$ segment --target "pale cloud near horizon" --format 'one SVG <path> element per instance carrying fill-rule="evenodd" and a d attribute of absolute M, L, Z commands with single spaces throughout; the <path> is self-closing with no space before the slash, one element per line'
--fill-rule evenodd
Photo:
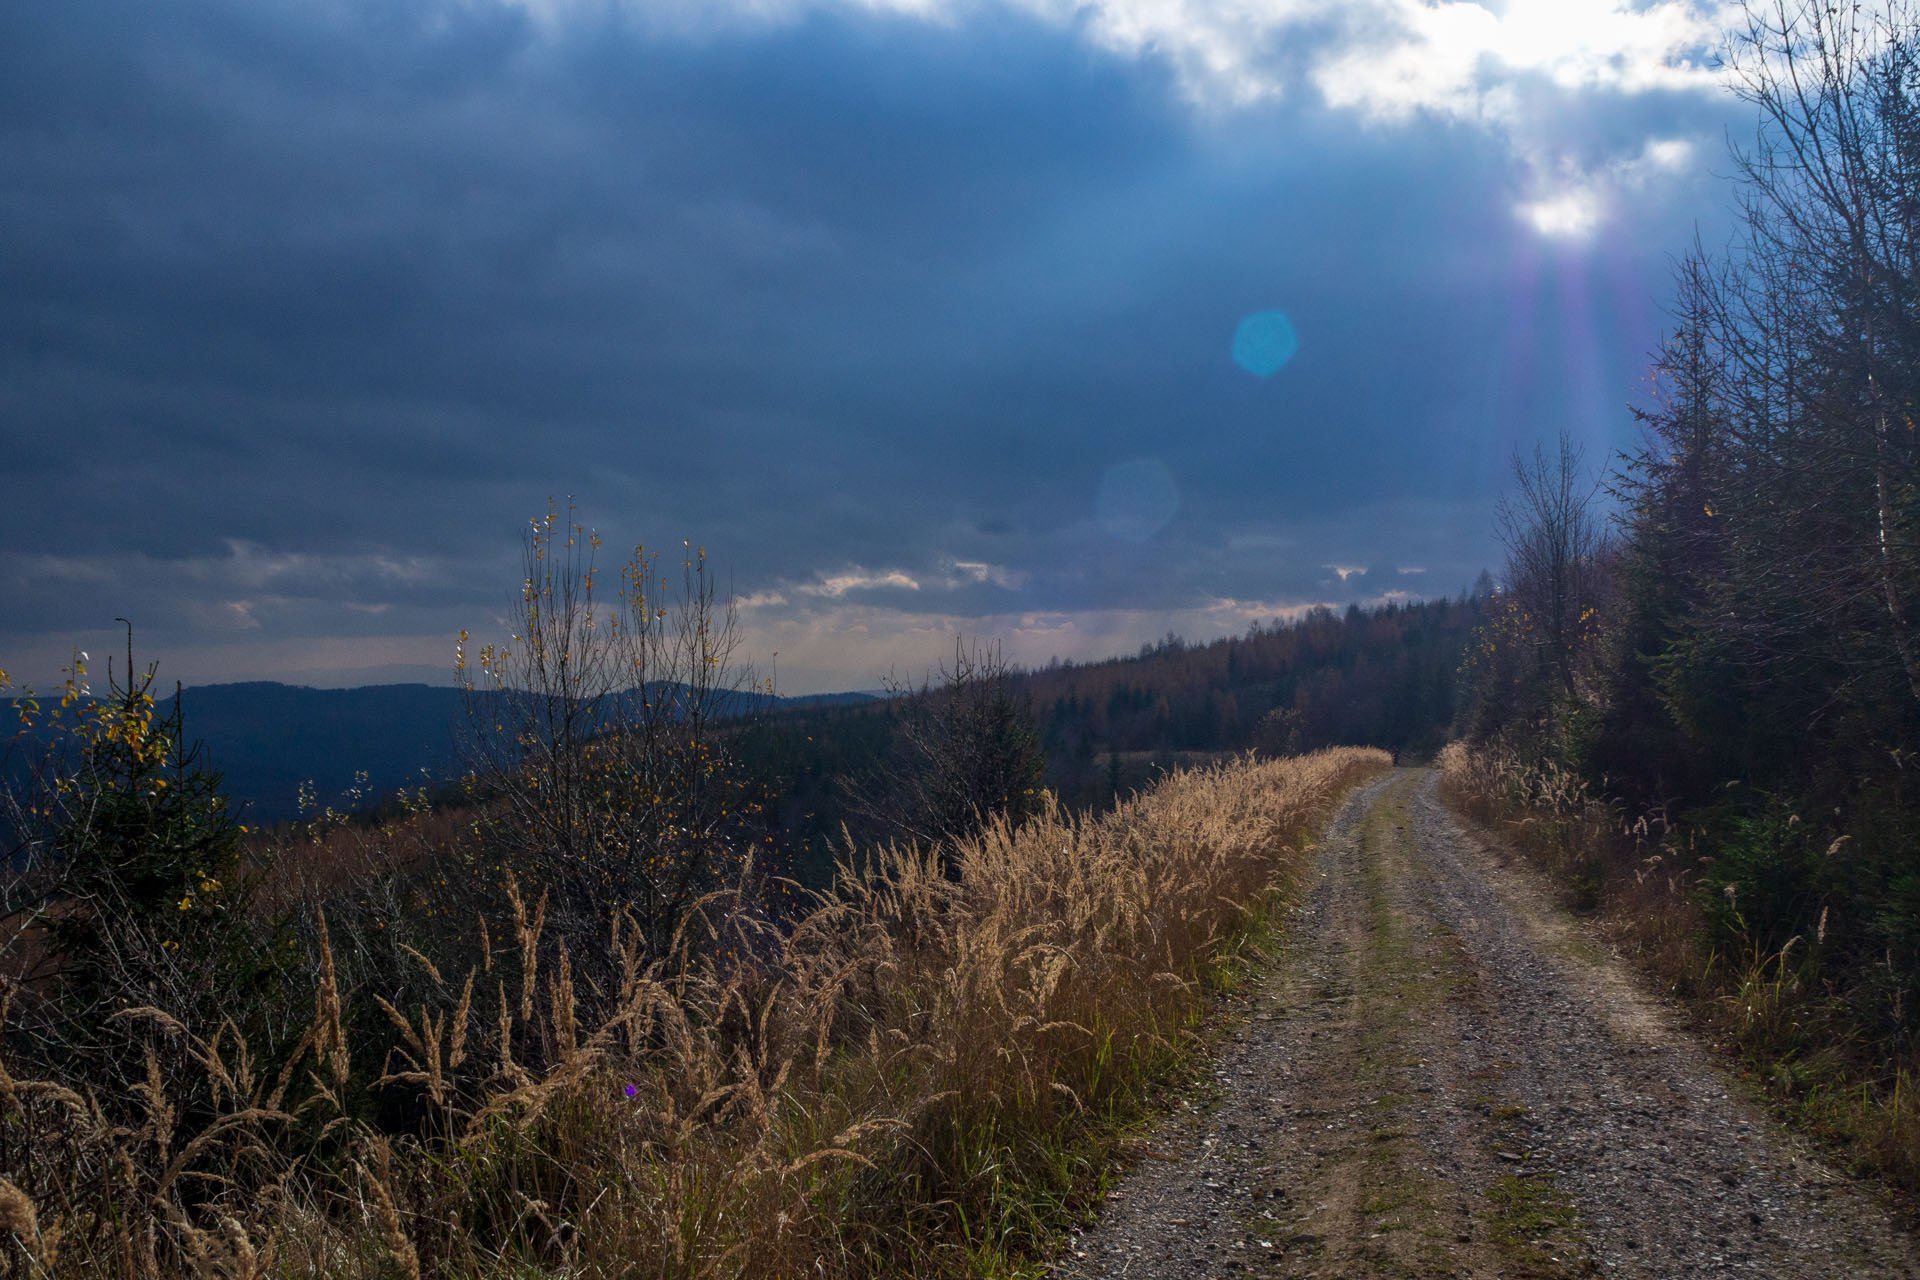
<path fill-rule="evenodd" d="M 134 639 L 141 661 L 158 658 L 167 680 L 182 679 L 190 686 L 269 678 L 323 687 L 407 681 L 451 683 L 454 637 L 463 626 L 473 628 L 479 641 L 504 640 L 514 621 L 495 609 L 472 610 L 454 599 L 422 600 L 422 586 L 458 576 L 445 561 L 374 554 L 276 554 L 246 540 L 227 539 L 221 554 L 168 560 L 137 551 L 92 557 L 0 555 L 0 584 L 22 592 L 49 584 L 102 584 L 141 625 Z M 879 687 L 891 676 L 917 681 L 952 657 L 955 643 L 993 642 L 1015 663 L 1038 668 L 1053 659 L 1095 661 L 1129 653 L 1172 632 L 1201 644 L 1276 619 L 1294 619 L 1314 607 L 1372 606 L 1411 598 L 1405 589 L 1362 589 L 1336 599 L 1290 594 L 1266 598 L 1196 592 L 1174 607 L 1018 604 L 1030 575 L 995 563 L 949 558 L 932 573 L 851 565 L 776 584 L 731 598 L 742 669 L 757 678 L 778 675 L 779 692 L 790 696 Z M 120 630 L 88 621 L 28 639 L 5 654 L 18 686 L 46 690 L 79 647 L 118 653 Z M 402 628 L 442 623 L 438 632 L 380 634 L 375 620 L 404 613 Z M 1369 573 L 1365 564 L 1352 562 L 1323 566 L 1342 587 Z M 998 605 L 968 605 L 965 595 L 987 586 L 1000 592 Z M 911 605 L 889 591 L 935 598 Z M 1295 539 L 1255 539 L 1263 547 Z"/>
<path fill-rule="evenodd" d="M 1052 659 L 1086 662 L 1125 656 L 1174 632 L 1199 645 L 1276 619 L 1293 621 L 1314 607 L 1373 606 L 1410 599 L 1406 591 L 1390 590 L 1362 600 L 1266 601 L 1221 597 L 1170 611 L 1150 608 L 1033 611 L 988 615 L 915 611 L 837 600 L 809 612 L 743 611 L 736 623 L 742 683 L 774 678 L 778 694 L 792 696 L 881 688 L 891 678 L 916 684 L 953 660 L 955 644 L 996 643 L 1012 662 L 1031 668 L 1043 667 Z M 453 634 L 257 636 L 230 626 L 188 642 L 152 646 L 136 643 L 138 660 L 160 657 L 162 680 L 169 688 L 177 678 L 190 687 L 265 679 L 324 688 L 400 682 L 454 683 Z M 119 633 L 112 628 L 91 628 L 58 641 L 46 637 L 7 654 L 17 685 L 44 691 L 58 686 L 58 673 L 77 649 L 90 644 L 97 656 L 118 653 Z"/>
<path fill-rule="evenodd" d="M 1125 655 L 1174 631 L 1200 644 L 1276 619 L 1293 620 L 1318 605 L 1343 609 L 1352 601 L 1263 601 L 1221 597 L 1169 611 L 1155 608 L 1048 610 L 987 615 L 898 609 L 883 605 L 834 599 L 806 611 L 744 607 L 736 621 L 741 670 L 753 679 L 775 677 L 779 694 L 790 696 L 879 688 L 890 677 L 917 682 L 953 658 L 955 643 L 994 642 L 1016 664 L 1038 668 L 1052 660 L 1095 661 Z M 453 683 L 453 634 L 256 636 L 253 627 L 230 620 L 226 626 L 206 628 L 199 640 L 154 646 L 136 641 L 139 661 L 158 656 L 165 683 L 180 679 L 190 686 L 265 679 L 325 688 L 391 682 Z M 99 654 L 116 653 L 119 633 L 111 628 L 90 628 L 60 639 L 44 638 L 7 654 L 18 685 L 43 690 L 58 686 L 58 673 L 76 649 L 89 645 Z M 1407 592 L 1393 590 L 1357 602 L 1366 607 L 1407 598 Z M 227 602 L 240 615 L 260 601 Z"/>

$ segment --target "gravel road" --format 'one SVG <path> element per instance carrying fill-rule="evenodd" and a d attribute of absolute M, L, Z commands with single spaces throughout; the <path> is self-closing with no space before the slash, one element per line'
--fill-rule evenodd
<path fill-rule="evenodd" d="M 1920 1277 L 1920 1246 L 1871 1195 L 1832 1171 L 1758 1111 L 1705 1045 L 1556 907 L 1533 871 L 1472 838 L 1439 802 L 1432 771 L 1400 769 L 1355 793 L 1332 822 L 1273 974 L 1234 1007 L 1238 1027 L 1216 1067 L 1215 1094 L 1164 1123 L 1092 1228 L 1070 1244 L 1053 1272 L 1060 1277 L 1395 1276 L 1548 1277 L 1565 1276 Z"/>

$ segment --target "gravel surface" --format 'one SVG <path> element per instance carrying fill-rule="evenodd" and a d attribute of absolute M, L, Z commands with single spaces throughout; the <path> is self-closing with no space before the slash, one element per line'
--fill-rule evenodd
<path fill-rule="evenodd" d="M 1053 1273 L 1065 1277 L 1359 1276 L 1920 1277 L 1920 1247 L 1869 1193 L 1829 1169 L 1757 1110 L 1708 1049 L 1559 909 L 1533 871 L 1470 837 L 1438 801 L 1433 772 L 1399 770 L 1355 793 L 1331 824 L 1273 974 L 1232 1008 L 1233 1040 L 1215 1067 L 1215 1097 L 1190 1104 L 1160 1128 L 1093 1228 L 1071 1242 Z"/>

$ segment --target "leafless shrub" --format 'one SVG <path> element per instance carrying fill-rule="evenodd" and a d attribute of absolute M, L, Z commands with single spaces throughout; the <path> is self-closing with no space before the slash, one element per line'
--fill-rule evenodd
<path fill-rule="evenodd" d="M 745 715 L 765 693 L 737 663 L 733 611 L 719 600 L 704 552 L 684 543 L 677 571 L 662 572 L 658 556 L 638 547 L 618 569 L 618 589 L 612 598 L 600 587 L 599 536 L 579 523 L 573 510 L 551 506 L 525 536 L 523 583 L 511 610 L 515 633 L 502 645 L 482 645 L 469 657 L 464 632 L 458 662 L 467 715 L 467 743 L 477 803 L 474 822 L 490 856 L 551 892 L 553 932 L 576 948 L 602 927 L 605 903 L 622 903 L 654 950 L 664 950 L 688 904 L 718 885 L 737 883 L 752 842 L 743 837 L 755 804 L 728 761 L 721 721 Z"/>

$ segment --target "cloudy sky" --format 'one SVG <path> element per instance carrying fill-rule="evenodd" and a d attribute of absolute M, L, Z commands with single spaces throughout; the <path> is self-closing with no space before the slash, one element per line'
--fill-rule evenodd
<path fill-rule="evenodd" d="M 1456 593 L 1500 557 L 1488 524 L 1512 452 L 1566 429 L 1598 455 L 1629 442 L 1677 251 L 1728 233 L 1727 141 L 1751 121 L 1714 68 L 1730 14 L 1682 0 L 66 0 L 0 7 L 0 667 L 45 688 L 75 648 L 107 649 L 123 615 L 167 680 L 281 679 L 320 686 L 448 676 L 456 631 L 490 632 L 515 588 L 526 519 L 570 494 L 609 545 L 701 543 L 736 598 L 747 650 L 790 693 L 866 687 L 939 658 L 956 633 L 1002 641 L 1019 661 L 1111 656 L 1172 630 L 1205 639 L 1313 604 Z"/>

